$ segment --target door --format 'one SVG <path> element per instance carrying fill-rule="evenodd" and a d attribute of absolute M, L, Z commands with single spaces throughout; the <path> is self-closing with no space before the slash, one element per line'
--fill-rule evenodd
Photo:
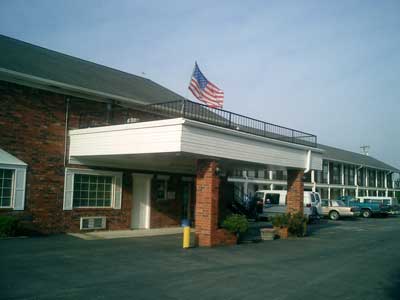
<path fill-rule="evenodd" d="M 186 219 L 190 221 L 191 219 L 191 199 L 192 183 L 190 182 L 185 182 L 183 183 L 182 208 L 182 219 Z"/>
<path fill-rule="evenodd" d="M 149 222 L 150 210 L 151 184 L 152 175 L 146 174 L 133 174 L 133 193 L 131 219 L 131 229 L 148 229 L 150 226 Z"/>

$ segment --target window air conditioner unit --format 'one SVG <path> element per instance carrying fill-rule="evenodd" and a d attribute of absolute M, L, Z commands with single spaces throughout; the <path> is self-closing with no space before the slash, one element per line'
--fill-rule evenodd
<path fill-rule="evenodd" d="M 140 118 L 130 117 L 129 117 L 126 122 L 129 123 L 135 123 L 140 122 Z"/>
<path fill-rule="evenodd" d="M 80 220 L 80 229 L 83 230 L 106 229 L 106 217 L 99 217 L 95 216 L 97 217 L 81 217 Z"/>

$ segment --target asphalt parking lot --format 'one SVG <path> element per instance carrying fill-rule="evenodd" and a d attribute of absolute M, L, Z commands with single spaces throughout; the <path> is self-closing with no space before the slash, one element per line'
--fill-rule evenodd
<path fill-rule="evenodd" d="M 308 299 L 400 299 L 400 217 L 348 220 L 333 222 L 324 221 L 311 227 L 311 236 L 304 238 L 270 241 L 254 244 L 244 244 L 233 247 L 181 249 L 181 236 L 171 236 L 87 241 L 64 235 L 32 238 L 6 239 L 0 240 L 0 299 Z"/>

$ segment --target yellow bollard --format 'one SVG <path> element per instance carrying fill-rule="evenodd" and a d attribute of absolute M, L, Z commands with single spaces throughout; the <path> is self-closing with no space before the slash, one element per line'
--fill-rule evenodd
<path fill-rule="evenodd" d="M 183 229 L 183 248 L 189 248 L 190 246 L 190 226 L 185 226 Z"/>

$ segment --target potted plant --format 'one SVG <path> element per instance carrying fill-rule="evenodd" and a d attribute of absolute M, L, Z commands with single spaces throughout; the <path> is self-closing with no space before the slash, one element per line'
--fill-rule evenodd
<path fill-rule="evenodd" d="M 277 235 L 282 239 L 287 239 L 289 234 L 288 228 L 289 222 L 290 214 L 278 214 L 272 218 L 272 224 Z"/>
<path fill-rule="evenodd" d="M 233 214 L 226 217 L 222 224 L 222 227 L 228 231 L 236 235 L 238 242 L 240 239 L 240 235 L 247 231 L 249 226 L 248 223 L 247 219 L 245 216 L 237 214 Z"/>
<path fill-rule="evenodd" d="M 288 220 L 288 230 L 290 234 L 298 237 L 302 237 L 306 235 L 307 233 L 307 220 L 306 218 L 302 212 L 296 212 L 298 213 L 291 214 Z"/>

